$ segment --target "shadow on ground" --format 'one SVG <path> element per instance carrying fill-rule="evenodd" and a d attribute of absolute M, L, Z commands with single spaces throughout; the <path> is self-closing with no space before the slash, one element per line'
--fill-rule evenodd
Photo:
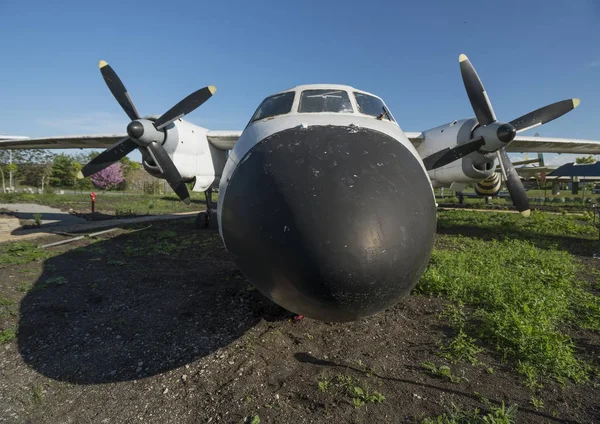
<path fill-rule="evenodd" d="M 288 318 L 290 314 L 265 298 L 245 281 L 222 246 L 217 232 L 213 230 L 195 231 L 192 222 L 186 220 L 150 230 L 142 230 L 73 249 L 45 261 L 42 274 L 21 303 L 18 346 L 25 363 L 49 378 L 81 384 L 103 383 L 133 380 L 155 375 L 193 361 L 233 342 L 262 318 L 274 320 Z"/>
<path fill-rule="evenodd" d="M 21 225 L 22 226 L 11 231 L 11 235 L 21 235 L 33 233 L 46 232 L 57 229 L 58 231 L 62 227 L 86 222 L 86 221 L 68 213 L 42 213 L 40 214 L 41 225 L 35 225 L 35 219 L 37 214 L 32 212 L 26 212 L 6 211 L 0 210 L 0 216 L 14 217 L 20 220 Z"/>

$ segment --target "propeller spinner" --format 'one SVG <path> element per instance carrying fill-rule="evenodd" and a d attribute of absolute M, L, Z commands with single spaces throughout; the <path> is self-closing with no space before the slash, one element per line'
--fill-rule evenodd
<path fill-rule="evenodd" d="M 520 213 L 525 216 L 529 216 L 530 208 L 525 189 L 504 148 L 514 140 L 517 133 L 533 128 L 553 120 L 576 108 L 580 103 L 579 99 L 570 99 L 551 104 L 524 115 L 507 123 L 499 122 L 497 119 L 486 91 L 475 69 L 465 54 L 460 54 L 459 59 L 460 69 L 464 85 L 470 102 L 479 125 L 472 132 L 470 140 L 453 148 L 447 148 L 435 153 L 424 159 L 424 164 L 428 170 L 443 166 L 476 151 L 485 154 L 496 152 L 501 166 L 502 173 L 511 197 Z"/>
<path fill-rule="evenodd" d="M 184 203 L 190 204 L 190 196 L 187 188 L 177 168 L 163 147 L 166 134 L 164 128 L 174 121 L 190 113 L 209 99 L 217 91 L 214 86 L 205 87 L 191 94 L 179 102 L 156 120 L 142 119 L 124 85 L 116 73 L 108 63 L 101 59 L 99 66 L 103 78 L 114 97 L 131 120 L 127 127 L 127 137 L 120 140 L 90 161 L 77 176 L 83 178 L 98 172 L 116 162 L 137 148 L 147 153 L 154 161 L 173 190 Z"/>

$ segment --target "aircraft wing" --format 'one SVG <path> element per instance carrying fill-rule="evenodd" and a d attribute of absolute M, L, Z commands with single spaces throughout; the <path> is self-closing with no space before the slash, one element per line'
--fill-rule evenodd
<path fill-rule="evenodd" d="M 108 148 L 123 138 L 127 137 L 127 134 L 105 134 L 103 135 L 82 135 L 36 138 L 0 139 L 0 150 L 7 149 L 47 149 L 56 148 L 60 149 L 77 148 L 83 149 L 88 148 Z M 600 141 L 589 140 L 543 137 L 529 137 L 517 135 L 513 141 L 505 148 L 509 152 L 571 153 L 580 154 L 600 154 Z M 232 150 L 243 131 L 229 131 L 209 130 L 206 135 L 209 142 L 216 148 L 220 150 Z M 423 134 L 419 132 L 405 132 L 405 134 L 416 148 L 424 141 Z"/>
<path fill-rule="evenodd" d="M 406 136 L 411 142 L 415 148 L 419 148 L 417 147 L 424 141 L 424 137 L 422 132 L 403 132 Z"/>
<path fill-rule="evenodd" d="M 517 135 L 513 141 L 506 147 L 506 152 L 529 152 L 552 153 L 596 154 L 600 154 L 600 141 L 577 139 L 556 138 L 548 137 L 535 137 L 521 136 Z"/>
<path fill-rule="evenodd" d="M 113 145 L 122 139 L 129 136 L 126 134 L 109 134 L 99 135 L 79 135 L 52 137 L 34 138 L 20 137 L 12 139 L 8 139 L 0 138 L 0 150 L 9 149 L 61 149 L 78 148 L 82 149 L 97 148 L 107 148 Z M 216 148 L 222 150 L 231 150 L 234 146 L 243 131 L 207 131 L 207 140 Z"/>
<path fill-rule="evenodd" d="M 128 137 L 127 134 L 108 134 L 104 135 L 81 135 L 53 137 L 35 138 L 22 138 L 6 140 L 0 140 L 0 150 L 11 149 L 60 149 L 79 148 L 83 149 L 92 148 L 106 148 L 111 146 L 123 138 Z"/>
<path fill-rule="evenodd" d="M 558 168 L 556 167 L 515 167 L 515 171 L 521 176 L 528 177 L 536 175 L 537 174 L 544 173 L 548 174 Z M 501 170 L 497 168 L 496 172 L 501 172 Z"/>
<path fill-rule="evenodd" d="M 207 139 L 211 145 L 220 150 L 231 150 L 235 145 L 237 141 L 241 135 L 242 131 L 225 131 L 209 130 L 206 135 Z"/>

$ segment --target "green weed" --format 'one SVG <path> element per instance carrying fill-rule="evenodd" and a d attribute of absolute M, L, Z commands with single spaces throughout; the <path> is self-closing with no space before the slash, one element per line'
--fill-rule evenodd
<path fill-rule="evenodd" d="M 478 347 L 475 343 L 475 339 L 467 335 L 461 327 L 458 334 L 446 345 L 442 346 L 440 356 L 450 360 L 451 362 L 455 363 L 461 361 L 468 361 L 474 365 L 480 362 L 477 360 L 476 355 L 480 353 L 485 349 Z"/>
<path fill-rule="evenodd" d="M 318 380 L 318 387 L 321 392 L 326 393 L 328 390 L 331 382 L 328 379 Z"/>
<path fill-rule="evenodd" d="M 536 398 L 535 396 L 531 396 L 530 402 L 534 407 L 537 410 L 543 409 L 544 403 L 541 399 Z"/>
<path fill-rule="evenodd" d="M 598 230 L 592 225 L 588 216 L 570 215 L 555 215 L 537 211 L 532 211 L 530 218 L 524 218 L 518 214 L 502 213 L 484 213 L 465 210 L 450 210 L 441 212 L 438 216 L 438 226 L 442 228 L 473 227 L 488 230 L 490 234 L 498 238 L 521 237 L 525 235 L 571 237 L 594 239 L 598 239 Z"/>
<path fill-rule="evenodd" d="M 374 390 L 364 389 L 358 386 L 354 386 L 354 392 L 353 403 L 356 408 L 362 407 L 367 403 L 382 403 L 386 398 L 379 392 Z"/>
<path fill-rule="evenodd" d="M 137 213 L 133 211 L 133 209 L 125 207 L 121 207 L 123 208 L 116 208 L 115 211 L 115 215 L 118 217 L 129 217 L 138 215 Z"/>
<path fill-rule="evenodd" d="M 0 295 L 0 317 L 9 316 L 14 316 L 17 314 L 14 310 L 13 306 L 15 303 L 14 301 L 10 299 Z"/>
<path fill-rule="evenodd" d="M 38 247 L 32 243 L 28 242 L 13 242 L 0 245 L 0 264 L 7 265 L 20 265 L 35 261 L 49 258 L 52 254 L 52 253 L 44 249 Z"/>
<path fill-rule="evenodd" d="M 15 339 L 16 337 L 16 332 L 12 329 L 6 329 L 0 332 L 0 344 L 7 343 Z"/>
<path fill-rule="evenodd" d="M 517 406 L 513 405 L 507 408 L 502 401 L 501 406 L 497 407 L 490 406 L 490 410 L 487 414 L 483 415 L 479 409 L 475 408 L 471 410 L 464 409 L 452 403 L 445 413 L 433 418 L 427 418 L 422 421 L 422 424 L 476 424 L 480 423 L 485 424 L 511 424 L 515 422 Z"/>
<path fill-rule="evenodd" d="M 14 304 L 15 302 L 12 300 L 0 295 L 0 306 L 9 306 Z"/>
<path fill-rule="evenodd" d="M 463 326 L 464 335 L 460 335 L 446 349 L 451 357 L 471 358 L 478 351 L 473 338 L 479 338 L 505 357 L 513 360 L 518 366 L 517 370 L 526 376 L 528 385 L 536 385 L 539 376 L 549 376 L 561 381 L 568 379 L 578 382 L 588 379 L 590 367 L 576 358 L 574 344 L 570 337 L 560 330 L 567 324 L 600 330 L 600 299 L 585 290 L 585 284 L 577 281 L 576 276 L 579 266 L 571 255 L 562 251 L 538 249 L 528 242 L 519 240 L 485 241 L 463 237 L 443 237 L 443 248 L 434 250 L 429 266 L 416 289 L 417 293 L 441 296 L 469 305 L 474 310 L 463 318 L 460 311 L 450 311 L 456 325 L 469 319 L 477 321 L 477 326 Z"/>
<path fill-rule="evenodd" d="M 32 284 L 28 282 L 24 282 L 19 284 L 18 283 L 17 289 L 19 292 L 23 292 L 25 293 L 32 289 Z"/>
<path fill-rule="evenodd" d="M 349 375 L 340 374 L 331 379 L 325 377 L 318 380 L 318 387 L 320 391 L 324 393 L 331 392 L 344 395 L 351 399 L 355 408 L 359 408 L 369 403 L 381 403 L 386 399 L 384 395 L 378 391 L 372 389 L 365 383 Z"/>
<path fill-rule="evenodd" d="M 443 365 L 438 366 L 431 362 L 426 361 L 420 364 L 425 369 L 429 370 L 433 375 L 441 377 L 450 381 L 454 383 L 459 383 L 463 381 L 469 381 L 463 376 L 457 376 L 453 374 L 451 369 L 449 366 Z"/>
<path fill-rule="evenodd" d="M 34 213 L 36 214 L 33 214 L 33 217 L 35 225 L 39 227 L 42 223 L 42 214 L 38 213 Z"/>
<path fill-rule="evenodd" d="M 43 389 L 40 385 L 36 385 L 32 387 L 32 398 L 33 402 L 39 404 L 42 402 L 43 396 Z"/>
<path fill-rule="evenodd" d="M 43 282 L 33 287 L 33 291 L 41 290 L 45 289 L 51 286 L 58 286 L 63 285 L 67 283 L 67 279 L 65 277 L 61 276 L 51 278 L 47 279 Z"/>

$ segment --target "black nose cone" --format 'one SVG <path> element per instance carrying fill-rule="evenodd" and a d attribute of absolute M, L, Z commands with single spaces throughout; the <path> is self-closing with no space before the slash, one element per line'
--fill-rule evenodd
<path fill-rule="evenodd" d="M 429 181 L 421 165 L 409 150 L 393 138 L 374 130 L 332 126 L 316 126 L 305 129 L 290 129 L 272 135 L 253 147 L 239 163 L 231 178 L 223 200 L 221 227 L 225 245 L 246 277 L 264 294 L 283 307 L 293 312 L 324 321 L 349 321 L 374 314 L 395 304 L 410 292 L 422 274 L 431 254 L 436 226 L 436 206 Z"/>
<path fill-rule="evenodd" d="M 128 135 L 132 138 L 139 139 L 144 133 L 144 128 L 142 123 L 138 121 L 132 121 L 127 127 L 127 131 Z"/>
<path fill-rule="evenodd" d="M 517 133 L 516 129 L 511 125 L 509 124 L 504 124 L 500 126 L 499 126 L 497 130 L 497 136 L 500 141 L 504 143 L 508 143 L 512 141 L 515 137 Z"/>

